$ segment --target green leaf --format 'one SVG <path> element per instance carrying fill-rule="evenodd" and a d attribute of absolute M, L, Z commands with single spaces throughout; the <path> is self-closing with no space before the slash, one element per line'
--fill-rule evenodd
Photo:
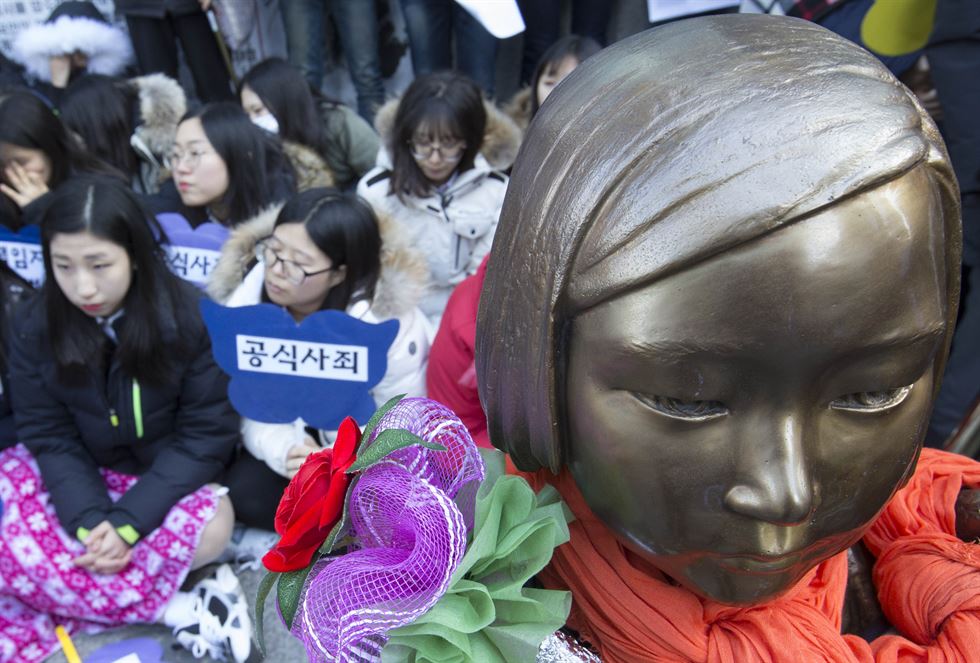
<path fill-rule="evenodd" d="M 378 463 L 395 451 L 409 446 L 418 445 L 434 450 L 445 451 L 445 447 L 439 444 L 425 441 L 407 430 L 401 429 L 386 429 L 380 433 L 374 441 L 366 448 L 362 447 L 357 459 L 347 470 L 348 474 L 362 471 Z"/>
<path fill-rule="evenodd" d="M 568 540 L 566 513 L 557 491 L 545 489 L 536 494 L 523 478 L 498 474 L 501 464 L 490 454 L 486 469 L 487 481 L 478 493 L 472 541 L 454 573 L 449 589 L 430 610 L 410 624 L 389 631 L 382 657 L 384 663 L 409 660 L 424 662 L 475 661 L 482 663 L 509 663 L 513 661 L 533 661 L 542 641 L 565 623 L 571 606 L 571 595 L 567 592 L 527 588 L 524 581 L 549 563 L 555 547 Z"/>
<path fill-rule="evenodd" d="M 328 555 L 332 553 L 335 547 L 340 534 L 346 530 L 349 524 L 349 517 L 345 506 L 341 519 L 337 522 L 328 535 L 324 542 L 318 550 L 318 553 L 322 555 Z"/>
<path fill-rule="evenodd" d="M 363 430 L 361 440 L 365 441 L 369 440 L 371 435 L 383 416 L 407 395 L 401 394 L 390 399 L 379 408 L 371 417 L 366 424 Z"/>
<path fill-rule="evenodd" d="M 487 492 L 501 476 L 506 476 L 506 457 L 504 453 L 496 449 L 491 449 L 480 447 L 478 451 L 484 463 L 484 480 L 481 484 L 481 488 L 485 488 Z"/>
<path fill-rule="evenodd" d="M 262 579 L 258 587 L 255 603 L 255 618 L 254 622 L 255 626 L 258 645 L 261 653 L 264 655 L 265 651 L 264 632 L 264 606 L 268 596 L 279 575 L 278 573 L 268 572 Z"/>
<path fill-rule="evenodd" d="M 298 606 L 298 602 L 305 582 L 313 566 L 312 562 L 307 568 L 296 571 L 292 571 L 280 574 L 277 587 L 277 599 L 279 610 L 288 630 L 291 630 L 294 616 Z"/>

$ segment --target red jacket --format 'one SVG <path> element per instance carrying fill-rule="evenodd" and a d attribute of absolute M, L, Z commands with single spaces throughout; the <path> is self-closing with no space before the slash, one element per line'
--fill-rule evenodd
<path fill-rule="evenodd" d="M 476 323 L 480 296 L 485 276 L 487 257 L 481 264 L 476 274 L 464 280 L 453 290 L 442 317 L 438 332 L 431 347 L 426 377 L 428 397 L 446 405 L 458 415 L 479 446 L 490 448 L 486 417 L 479 400 L 474 359 L 475 353 Z"/>

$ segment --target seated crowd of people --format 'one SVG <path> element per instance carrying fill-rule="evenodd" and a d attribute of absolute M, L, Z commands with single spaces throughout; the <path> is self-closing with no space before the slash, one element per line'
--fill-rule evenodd
<path fill-rule="evenodd" d="M 16 234 L 38 226 L 45 271 L 36 291 L 23 276 L 0 261 L 3 286 L 0 488 L 0 564 L 11 564 L 0 591 L 17 602 L 0 602 L 0 661 L 26 649 L 35 661 L 48 654 L 57 602 L 72 594 L 77 620 L 108 625 L 160 622 L 173 629 L 176 641 L 196 655 L 245 660 L 251 652 L 252 629 L 240 583 L 226 562 L 260 554 L 275 542 L 274 517 L 283 490 L 309 454 L 331 445 L 335 431 L 317 430 L 302 420 L 277 425 L 239 416 L 228 400 L 228 378 L 216 364 L 198 304 L 203 296 L 229 307 L 272 302 L 298 322 L 320 310 L 337 310 L 368 323 L 398 320 L 398 333 L 388 352 L 386 373 L 370 394 L 379 406 L 395 395 L 433 396 L 458 410 L 480 444 L 490 446 L 476 390 L 473 348 L 479 285 L 524 129 L 554 85 L 601 46 L 588 37 L 560 38 L 540 59 L 529 87 L 503 111 L 467 76 L 450 70 L 419 75 L 401 95 L 376 109 L 374 128 L 353 110 L 313 89 L 300 70 L 279 57 L 261 61 L 241 78 L 237 101 L 213 101 L 192 107 L 178 82 L 161 73 L 125 78 L 86 71 L 83 65 L 55 95 L 13 84 L 0 91 L 0 224 Z M 193 228 L 211 222 L 227 229 L 227 238 L 205 284 L 194 285 L 176 275 L 166 257 L 167 232 L 158 219 L 179 214 Z M 188 572 L 216 562 L 222 565 L 186 591 L 180 589 Z M 24 495 L 25 480 L 39 488 Z M 28 546 L 46 551 L 31 557 Z"/>
<path fill-rule="evenodd" d="M 45 274 L 38 288 L 0 261 L 0 378 L 0 569 L 0 661 L 34 644 L 26 660 L 42 660 L 50 651 L 54 622 L 38 616 L 63 613 L 67 596 L 78 624 L 164 623 L 193 655 L 246 661 L 252 649 L 249 612 L 238 580 L 224 562 L 269 547 L 279 498 L 308 455 L 331 445 L 334 431 L 316 429 L 305 422 L 267 423 L 240 416 L 228 399 L 228 377 L 218 368 L 198 305 L 203 296 L 230 308 L 271 302 L 298 323 L 321 310 L 341 311 L 363 322 L 399 321 L 383 378 L 370 392 L 377 406 L 398 394 L 432 397 L 456 411 L 480 446 L 490 446 L 473 360 L 477 311 L 486 263 L 523 133 L 553 88 L 601 46 L 590 37 L 571 35 L 555 40 L 536 62 L 527 88 L 505 106 L 496 105 L 469 76 L 449 70 L 418 75 L 401 95 L 373 109 L 374 127 L 360 114 L 314 88 L 301 70 L 279 57 L 263 60 L 242 76 L 235 99 L 192 105 L 178 82 L 162 73 L 126 78 L 89 71 L 81 57 L 56 95 L 13 84 L 0 89 L 0 224 L 13 234 L 38 227 Z M 175 275 L 163 249 L 168 237 L 158 218 L 179 214 L 194 228 L 210 222 L 228 229 L 228 237 L 203 289 Z M 188 572 L 218 562 L 218 569 L 191 588 L 181 589 Z"/>

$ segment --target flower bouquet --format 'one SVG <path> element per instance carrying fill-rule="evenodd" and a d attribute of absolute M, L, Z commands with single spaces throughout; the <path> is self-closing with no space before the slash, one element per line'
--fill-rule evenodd
<path fill-rule="evenodd" d="M 502 453 L 481 453 L 458 418 L 445 407 L 429 399 L 390 400 L 372 417 L 362 433 L 350 417 L 342 423 L 334 448 L 311 454 L 286 489 L 276 514 L 276 528 L 282 539 L 262 560 L 270 572 L 260 584 L 256 607 L 259 645 L 263 648 L 262 623 L 264 603 L 274 586 L 280 616 L 289 630 L 304 643 L 310 661 L 449 662 L 534 661 L 542 643 L 564 624 L 570 607 L 569 593 L 524 587 L 548 562 L 555 547 L 568 540 L 568 510 L 551 487 L 536 494 L 522 478 L 505 475 Z"/>

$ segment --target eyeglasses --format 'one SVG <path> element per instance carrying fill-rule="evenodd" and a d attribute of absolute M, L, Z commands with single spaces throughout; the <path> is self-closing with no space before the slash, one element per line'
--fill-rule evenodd
<path fill-rule="evenodd" d="M 465 141 L 457 141 L 447 144 L 422 143 L 414 141 L 409 141 L 410 152 L 414 159 L 421 161 L 429 159 L 434 152 L 438 152 L 443 160 L 450 162 L 454 162 L 460 160 L 466 147 Z"/>
<path fill-rule="evenodd" d="M 255 247 L 255 255 L 257 260 L 266 266 L 267 271 L 273 269 L 277 263 L 281 263 L 284 276 L 292 285 L 301 285 L 306 278 L 339 269 L 338 265 L 312 272 L 308 272 L 295 262 L 281 257 L 279 252 L 282 248 L 274 237 L 268 237 L 259 241 Z"/>
<path fill-rule="evenodd" d="M 175 149 L 164 156 L 164 164 L 169 170 L 174 171 L 183 164 L 186 164 L 187 168 L 191 170 L 196 169 L 199 164 L 202 157 L 213 152 L 206 150 L 193 150 L 186 152 L 182 152 Z"/>

